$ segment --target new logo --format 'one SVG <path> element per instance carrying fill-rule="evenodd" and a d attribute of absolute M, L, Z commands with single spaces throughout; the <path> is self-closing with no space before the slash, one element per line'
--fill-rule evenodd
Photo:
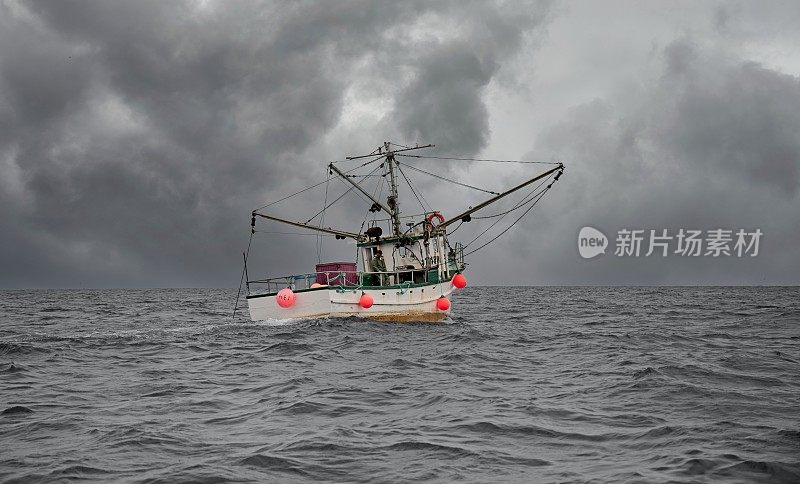
<path fill-rule="evenodd" d="M 587 259 L 593 258 L 600 254 L 604 254 L 605 250 L 608 245 L 608 239 L 602 232 L 592 227 L 587 226 L 581 229 L 578 236 L 578 250 L 581 257 Z"/>

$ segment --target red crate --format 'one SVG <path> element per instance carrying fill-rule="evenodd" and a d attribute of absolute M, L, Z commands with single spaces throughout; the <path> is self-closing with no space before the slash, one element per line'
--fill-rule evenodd
<path fill-rule="evenodd" d="M 350 262 L 329 262 L 325 263 L 317 264 L 315 272 L 317 272 L 316 278 L 316 282 L 320 284 L 327 284 L 330 279 L 333 285 L 339 285 L 344 283 L 348 285 L 358 285 L 358 277 L 356 271 L 356 263 Z M 332 280 L 341 272 L 345 273 L 343 281 L 341 278 L 334 281 Z"/>

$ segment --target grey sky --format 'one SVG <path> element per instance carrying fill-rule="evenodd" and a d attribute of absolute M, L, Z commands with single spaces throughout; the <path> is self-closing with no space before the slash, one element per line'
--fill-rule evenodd
<path fill-rule="evenodd" d="M 634 2 L 305 2 L 0 2 L 0 287 L 188 286 L 237 284 L 242 250 L 247 243 L 249 210 L 325 177 L 325 163 L 347 155 L 368 152 L 384 140 L 438 144 L 436 153 L 565 161 L 567 173 L 542 202 L 515 230 L 469 260 L 472 281 L 481 284 L 747 284 L 800 282 L 798 185 L 800 174 L 800 8 L 793 2 L 682 2 L 665 4 Z M 579 258 L 576 247 L 577 231 L 588 224 L 613 236 L 619 228 L 759 228 L 765 233 L 757 258 Z M 310 271 L 316 261 L 315 237 L 259 234 L 253 241 L 259 275 Z M 539 168 L 425 163 L 424 167 L 498 189 Z M 418 179 L 427 199 L 449 215 L 484 196 Z M 320 207 L 322 195 L 315 193 L 295 204 L 275 207 L 283 214 L 303 219 Z M 355 197 L 342 205 L 359 215 L 331 220 L 357 230 L 365 206 Z M 352 258 L 352 246 L 325 240 L 325 258 Z M 477 222 L 461 229 L 465 238 L 481 229 Z M 413 212 L 415 201 L 406 193 L 403 208 Z"/>

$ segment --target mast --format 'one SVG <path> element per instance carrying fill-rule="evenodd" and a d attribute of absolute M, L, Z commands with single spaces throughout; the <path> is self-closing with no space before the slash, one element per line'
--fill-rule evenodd
<path fill-rule="evenodd" d="M 379 206 L 389 213 L 391 217 L 393 234 L 396 238 L 402 236 L 396 174 L 395 169 L 396 162 L 395 157 L 395 153 L 427 148 L 436 146 L 432 144 L 404 148 L 393 150 L 391 148 L 391 143 L 387 141 L 383 146 L 378 148 L 378 153 L 384 157 L 386 161 L 390 179 L 390 193 L 388 197 L 386 206 L 382 205 L 355 183 L 348 179 L 351 184 L 355 185 L 358 189 Z M 345 158 L 351 160 L 376 156 L 374 150 L 372 154 L 349 157 Z M 333 168 L 337 173 L 341 175 L 340 171 Z M 390 210 L 386 210 L 387 206 Z"/>
<path fill-rule="evenodd" d="M 392 210 L 391 214 L 393 225 L 393 233 L 398 238 L 401 234 L 400 212 L 395 171 L 395 159 L 394 154 L 390 149 L 389 141 L 384 143 L 384 148 L 386 151 L 386 158 L 388 166 L 388 170 L 390 175 L 390 195 L 387 199 L 387 204 Z"/>

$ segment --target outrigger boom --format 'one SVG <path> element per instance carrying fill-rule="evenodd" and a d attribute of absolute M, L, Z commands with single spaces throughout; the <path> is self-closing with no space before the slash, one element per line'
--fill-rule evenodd
<path fill-rule="evenodd" d="M 530 179 L 506 191 L 501 193 L 486 201 L 453 217 L 449 220 L 442 223 L 439 227 L 444 228 L 456 221 L 462 221 L 473 213 L 489 205 L 498 201 L 506 196 L 519 190 L 539 180 L 548 176 L 557 171 L 561 171 L 554 177 L 554 181 L 558 180 L 563 172 L 564 166 L 560 162 L 558 166 L 548 171 Z"/>
<path fill-rule="evenodd" d="M 315 226 L 305 223 L 293 221 L 253 211 L 252 213 L 253 217 L 251 225 L 255 225 L 254 217 L 256 216 L 294 226 L 331 234 L 344 238 L 352 238 L 356 240 L 360 240 L 364 237 L 358 234 L 341 230 L 330 228 L 326 228 Z"/>
<path fill-rule="evenodd" d="M 351 184 L 363 194 L 391 216 L 394 216 L 394 210 L 391 209 L 382 204 L 381 202 L 376 199 L 369 193 L 360 186 L 360 184 L 353 181 L 331 163 L 328 168 L 341 177 L 342 179 Z"/>

